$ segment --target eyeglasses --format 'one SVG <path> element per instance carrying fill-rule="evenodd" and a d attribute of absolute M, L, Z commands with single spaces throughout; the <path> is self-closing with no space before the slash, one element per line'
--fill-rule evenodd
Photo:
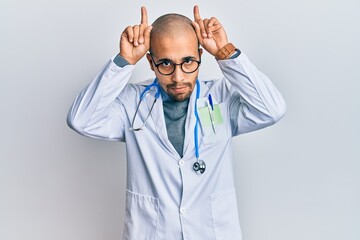
<path fill-rule="evenodd" d="M 153 55 L 150 51 L 150 55 L 153 62 L 158 71 L 163 75 L 171 75 L 175 70 L 177 65 L 180 65 L 182 71 L 187 74 L 190 74 L 194 72 L 198 69 L 201 62 L 201 60 L 199 61 L 192 58 L 194 57 L 186 57 L 182 63 L 177 64 L 172 61 L 168 59 L 163 59 L 156 63 L 153 57 Z"/>

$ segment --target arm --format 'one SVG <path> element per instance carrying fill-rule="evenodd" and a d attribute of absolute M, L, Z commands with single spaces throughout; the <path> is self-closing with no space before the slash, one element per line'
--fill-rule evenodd
<path fill-rule="evenodd" d="M 70 108 L 67 118 L 67 122 L 70 128 L 82 135 L 97 138 L 101 138 L 120 141 L 123 140 L 124 119 L 123 114 L 123 108 L 121 102 L 116 98 L 124 88 L 129 79 L 134 68 L 134 65 L 128 65 L 123 68 L 119 67 L 111 60 L 104 66 L 94 79 L 77 97 Z"/>
<path fill-rule="evenodd" d="M 121 35 L 120 42 L 120 53 L 111 61 L 106 64 L 97 75 L 93 81 L 78 95 L 69 111 L 67 118 L 68 125 L 77 132 L 83 135 L 97 138 L 101 138 L 120 141 L 124 141 L 124 129 L 125 113 L 122 100 L 118 98 L 119 94 L 123 91 L 132 74 L 135 64 L 143 57 L 150 47 L 150 36 L 151 26 L 148 27 L 146 7 L 141 7 L 141 24 L 127 27 Z"/>
<path fill-rule="evenodd" d="M 234 59 L 218 61 L 218 63 L 225 77 L 228 81 L 228 88 L 230 92 L 230 113 L 233 131 L 233 135 L 237 135 L 248 132 L 260 129 L 273 124 L 280 120 L 284 116 L 286 109 L 286 104 L 282 96 L 268 77 L 256 68 L 243 52 L 241 55 Z"/>
<path fill-rule="evenodd" d="M 200 43 L 203 47 L 206 50 L 216 58 L 225 77 L 228 81 L 228 89 L 231 94 L 230 105 L 230 113 L 233 130 L 233 134 L 235 135 L 256 130 L 270 125 L 278 121 L 285 114 L 286 105 L 281 95 L 269 79 L 252 64 L 246 56 L 235 49 L 228 41 L 226 33 L 222 25 L 216 18 L 204 19 L 200 17 L 199 9 L 196 5 L 194 8 L 194 20 L 193 25 L 197 34 Z"/>

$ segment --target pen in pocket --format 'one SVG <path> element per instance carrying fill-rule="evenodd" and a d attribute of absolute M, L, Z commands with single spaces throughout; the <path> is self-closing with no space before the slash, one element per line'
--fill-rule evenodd
<path fill-rule="evenodd" d="M 213 103 L 212 98 L 210 93 L 208 96 L 207 104 L 209 113 L 212 126 L 214 133 L 216 133 L 214 118 L 214 113 L 213 115 L 214 107 Z"/>

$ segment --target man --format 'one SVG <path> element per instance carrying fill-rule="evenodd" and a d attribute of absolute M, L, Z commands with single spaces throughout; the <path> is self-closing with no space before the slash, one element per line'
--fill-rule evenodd
<path fill-rule="evenodd" d="M 283 98 L 268 78 L 256 69 L 244 54 L 229 43 L 225 30 L 216 18 L 201 19 L 197 5 L 194 9 L 194 21 L 176 13 L 162 16 L 149 26 L 145 7 L 141 7 L 141 24 L 127 27 L 122 33 L 120 41 L 120 51 L 99 73 L 86 89 L 82 91 L 76 99 L 68 115 L 68 125 L 80 134 L 92 137 L 126 142 L 127 156 L 127 177 L 126 210 L 124 236 L 125 240 L 160 239 L 172 240 L 181 239 L 201 240 L 222 239 L 241 239 L 234 185 L 231 145 L 231 137 L 275 124 L 285 113 L 285 104 Z M 203 49 L 215 57 L 224 75 L 223 79 L 202 81 L 197 80 Z M 145 55 L 156 78 L 149 81 L 133 84 L 128 83 L 136 63 Z"/>

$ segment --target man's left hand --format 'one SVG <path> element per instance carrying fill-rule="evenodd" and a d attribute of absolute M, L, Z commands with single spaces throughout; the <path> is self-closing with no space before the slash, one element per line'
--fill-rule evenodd
<path fill-rule="evenodd" d="M 199 11 L 199 7 L 195 5 L 194 8 L 194 20 L 192 23 L 195 29 L 200 45 L 207 51 L 214 56 L 228 43 L 227 35 L 223 27 L 219 21 L 214 17 L 209 18 L 211 19 L 201 19 Z"/>

